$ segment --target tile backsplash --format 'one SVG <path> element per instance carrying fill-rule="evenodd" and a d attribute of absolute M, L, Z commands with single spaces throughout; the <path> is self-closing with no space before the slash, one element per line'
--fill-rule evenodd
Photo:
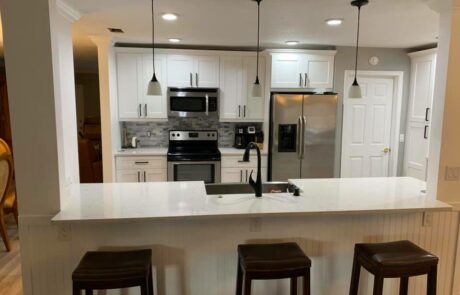
<path fill-rule="evenodd" d="M 235 126 L 242 123 L 219 122 L 218 120 L 213 120 L 198 118 L 169 118 L 167 122 L 121 122 L 122 128 L 126 128 L 128 140 L 131 142 L 131 138 L 135 136 L 139 139 L 140 147 L 168 147 L 168 134 L 169 130 L 218 130 L 219 138 L 219 147 L 233 147 Z M 254 125 L 258 130 L 262 130 L 262 123 L 250 123 L 250 125 Z"/>

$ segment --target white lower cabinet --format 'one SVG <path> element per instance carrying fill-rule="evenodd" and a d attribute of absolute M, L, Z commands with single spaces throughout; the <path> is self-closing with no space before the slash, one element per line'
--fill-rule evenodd
<path fill-rule="evenodd" d="M 241 162 L 242 156 L 222 156 L 221 183 L 243 183 L 248 182 L 251 171 L 253 172 L 253 179 L 256 180 L 257 174 L 257 157 L 253 154 L 249 163 L 245 162 Z M 267 181 L 267 157 L 262 155 L 262 165 L 261 169 L 262 177 L 262 181 Z"/>
<path fill-rule="evenodd" d="M 147 157 L 131 156 L 117 156 L 116 159 L 116 182 L 152 182 L 167 181 L 167 175 L 166 156 L 151 156 Z"/>

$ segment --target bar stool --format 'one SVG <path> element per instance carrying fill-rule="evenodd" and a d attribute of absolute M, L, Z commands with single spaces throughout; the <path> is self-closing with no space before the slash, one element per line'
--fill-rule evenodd
<path fill-rule="evenodd" d="M 353 267 L 349 295 L 358 295 L 360 271 L 361 266 L 374 275 L 374 284 L 373 295 L 381 295 L 383 291 L 383 284 L 384 278 L 400 278 L 400 295 L 405 295 L 408 291 L 408 281 L 409 277 L 427 274 L 427 295 L 436 295 L 436 287 L 438 258 L 434 255 L 428 252 L 408 240 L 385 243 L 364 244 L 356 244 L 355 247 Z"/>
<path fill-rule="evenodd" d="M 307 257 L 296 243 L 280 243 L 276 244 L 252 244 L 238 245 L 238 259 L 236 295 L 242 295 L 243 287 L 243 276 L 244 278 L 244 295 L 251 295 L 251 284 L 252 280 L 265 280 L 289 278 L 291 279 L 290 295 L 297 295 L 297 277 L 303 277 L 303 295 L 310 295 L 310 274 L 311 260 Z"/>
<path fill-rule="evenodd" d="M 87 252 L 82 259 L 72 275 L 73 285 L 73 295 L 80 295 L 81 290 L 85 290 L 85 295 L 92 295 L 94 290 L 119 289 L 140 286 L 142 295 L 154 295 L 152 276 L 152 264 L 151 264 L 152 250 L 148 249 L 146 250 L 120 251 L 116 252 L 107 252 L 103 251 Z"/>

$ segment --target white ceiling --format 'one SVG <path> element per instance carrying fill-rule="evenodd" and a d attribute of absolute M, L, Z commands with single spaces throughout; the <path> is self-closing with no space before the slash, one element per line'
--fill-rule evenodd
<path fill-rule="evenodd" d="M 168 43 L 168 38 L 177 37 L 183 40 L 182 45 L 231 46 L 242 47 L 255 45 L 256 37 L 256 18 L 257 8 L 256 3 L 250 0 L 155 0 L 156 20 L 156 43 Z M 355 42 L 357 9 L 350 6 L 350 0 L 263 0 L 261 4 L 261 47 L 283 47 L 286 40 L 300 40 L 299 48 L 317 45 L 353 46 Z M 430 8 L 436 0 L 370 0 L 370 4 L 362 8 L 362 22 L 361 45 L 370 47 L 407 48 L 434 43 L 438 34 L 438 13 Z M 150 0 L 63 0 L 83 15 L 74 25 L 74 33 L 75 53 L 80 67 L 92 66 L 96 57 L 96 50 L 87 35 L 110 35 L 106 28 L 111 27 L 122 28 L 126 34 L 111 34 L 117 42 L 150 43 Z M 173 12 L 179 14 L 179 19 L 174 22 L 166 22 L 159 17 L 165 12 Z M 343 18 L 345 23 L 338 27 L 329 27 L 323 21 L 330 18 Z"/>

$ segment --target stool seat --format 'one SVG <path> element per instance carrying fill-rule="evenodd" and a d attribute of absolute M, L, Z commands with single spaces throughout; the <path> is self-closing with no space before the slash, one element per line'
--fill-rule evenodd
<path fill-rule="evenodd" d="M 356 248 L 360 253 L 360 254 L 365 256 L 372 262 L 381 267 L 416 267 L 419 265 L 425 265 L 430 266 L 438 264 L 438 258 L 434 255 L 428 252 L 409 241 L 405 240 L 403 241 L 398 241 L 385 243 L 365 244 L 356 244 Z"/>
<path fill-rule="evenodd" d="M 254 271 L 260 270 L 261 271 L 280 271 L 300 269 L 304 269 L 311 266 L 311 260 L 307 257 L 296 243 L 281 243 L 277 244 L 254 244 L 238 245 L 238 252 L 241 263 L 245 270 Z"/>

